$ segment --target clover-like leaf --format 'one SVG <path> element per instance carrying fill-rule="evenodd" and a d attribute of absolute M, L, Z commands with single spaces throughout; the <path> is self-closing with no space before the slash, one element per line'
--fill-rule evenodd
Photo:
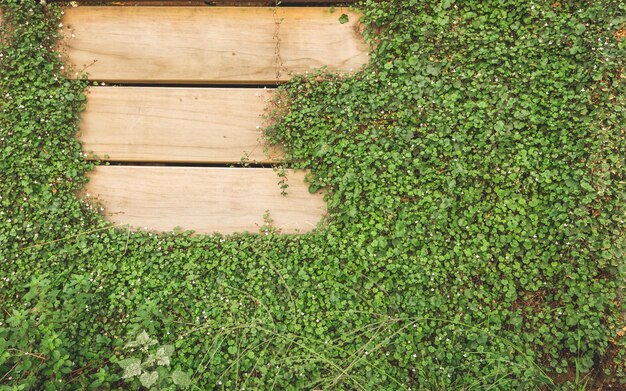
<path fill-rule="evenodd" d="M 147 372 L 143 373 L 140 377 L 140 381 L 142 385 L 143 386 L 147 388 L 153 387 L 151 386 L 154 385 L 158 379 L 158 373 L 155 371 L 152 372 Z"/>
<path fill-rule="evenodd" d="M 133 377 L 138 376 L 142 373 L 141 360 L 137 358 L 129 358 L 119 362 L 119 365 L 123 368 L 124 372 L 121 378 L 125 379 Z"/>
<path fill-rule="evenodd" d="M 151 346 L 157 343 L 158 341 L 154 339 L 150 338 L 146 331 L 142 331 L 141 333 L 137 335 L 136 340 L 136 341 L 139 345 L 146 346 Z"/>
<path fill-rule="evenodd" d="M 166 345 L 159 347 L 156 353 L 156 358 L 158 366 L 159 365 L 169 365 L 170 363 L 170 358 L 174 351 L 174 347 L 171 345 Z"/>
<path fill-rule="evenodd" d="M 142 364 L 143 368 L 148 367 L 154 364 L 157 360 L 157 356 L 153 354 L 149 354 L 145 361 Z"/>
<path fill-rule="evenodd" d="M 175 370 L 172 374 L 172 380 L 174 384 L 184 389 L 189 387 L 191 384 L 191 379 L 187 373 L 180 370 Z"/>

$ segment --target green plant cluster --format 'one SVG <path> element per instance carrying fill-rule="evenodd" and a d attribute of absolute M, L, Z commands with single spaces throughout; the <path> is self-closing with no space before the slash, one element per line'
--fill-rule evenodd
<path fill-rule="evenodd" d="M 190 386 L 191 380 L 188 374 L 180 370 L 177 370 L 171 373 L 167 369 L 170 365 L 172 356 L 174 352 L 174 346 L 170 345 L 159 346 L 158 341 L 151 338 L 144 330 L 133 340 L 126 344 L 125 348 L 129 350 L 128 354 L 135 357 L 126 358 L 117 363 L 125 370 L 121 378 L 131 382 L 134 378 L 138 378 L 141 385 L 146 388 L 152 388 L 154 387 L 163 388 L 165 382 L 170 382 L 174 385 L 184 389 Z"/>
<path fill-rule="evenodd" d="M 267 137 L 287 150 L 285 165 L 310 169 L 311 190 L 326 188 L 329 213 L 324 225 L 311 234 L 293 235 L 244 233 L 232 236 L 139 232 L 109 225 L 99 214 L 98 207 L 81 200 L 80 191 L 93 164 L 86 161 L 75 137 L 87 82 L 69 78 L 57 49 L 61 9 L 35 0 L 1 0 L 3 19 L 0 34 L 0 389 L 111 389 L 154 385 L 157 364 L 141 365 L 154 354 L 148 345 L 140 358 L 128 347 L 142 335 L 168 346 L 168 370 L 179 379 L 161 387 L 175 390 L 179 380 L 198 389 L 541 389 L 615 385 L 625 383 L 623 320 L 626 85 L 626 3 L 618 0 L 508 1 L 366 1 L 363 8 L 367 39 L 373 46 L 368 67 L 350 76 L 321 71 L 294 79 L 281 88 L 268 122 Z M 130 380 L 129 366 L 142 380 Z"/>

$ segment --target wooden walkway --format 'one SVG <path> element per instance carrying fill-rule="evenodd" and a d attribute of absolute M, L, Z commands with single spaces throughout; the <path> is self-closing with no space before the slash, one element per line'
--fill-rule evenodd
<path fill-rule="evenodd" d="M 322 66 L 345 72 L 355 71 L 367 62 L 367 48 L 360 34 L 358 16 L 344 8 L 298 7 L 101 7 L 81 6 L 66 9 L 63 25 L 68 60 L 75 70 L 88 72 L 91 80 L 117 84 L 121 86 L 90 87 L 87 108 L 82 117 L 79 137 L 89 158 L 111 161 L 111 166 L 100 166 L 91 174 L 86 193 L 101 202 L 110 221 L 138 228 L 166 231 L 177 227 L 202 233 L 258 232 L 267 214 L 284 233 L 306 232 L 315 227 L 325 212 L 323 194 L 309 194 L 304 172 L 286 171 L 287 195 L 282 195 L 281 179 L 273 168 L 228 167 L 246 158 L 256 163 L 271 165 L 281 157 L 278 149 L 267 150 L 262 141 L 262 114 L 276 84 L 288 80 L 292 73 L 308 72 Z M 338 18 L 344 13 L 350 22 L 342 24 Z"/>

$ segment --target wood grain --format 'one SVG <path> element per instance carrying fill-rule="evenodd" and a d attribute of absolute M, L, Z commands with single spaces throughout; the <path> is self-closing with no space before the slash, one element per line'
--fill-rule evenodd
<path fill-rule="evenodd" d="M 276 5 L 276 0 L 186 0 L 81 0 L 76 2 L 81 5 L 105 5 L 128 6 L 143 6 L 147 5 L 154 6 L 200 6 L 204 7 L 210 5 L 225 6 L 223 5 L 244 7 L 247 6 L 272 6 Z M 323 0 L 279 0 L 280 5 L 289 5 L 294 4 L 305 5 L 348 3 L 356 3 L 358 0 L 345 0 L 341 1 Z M 67 3 L 67 0 L 49 0 L 48 3 Z"/>
<path fill-rule="evenodd" d="M 224 6 L 275 6 L 276 0 L 185 0 L 95 0 L 80 0 L 77 4 L 84 5 L 102 5 L 125 6 L 143 6 L 147 5 L 154 6 L 205 6 L 209 5 Z M 291 5 L 295 4 L 302 5 L 318 5 L 322 4 L 327 5 L 342 3 L 354 3 L 358 0 L 328 1 L 330 0 L 281 0 L 279 5 Z M 67 0 L 50 0 L 47 2 L 57 3 L 62 2 L 67 4 Z"/>
<path fill-rule="evenodd" d="M 99 166 L 91 174 L 86 189 L 87 194 L 101 202 L 107 217 L 112 222 L 150 230 L 165 231 L 180 227 L 185 230 L 194 230 L 198 233 L 212 233 L 257 232 L 264 223 L 263 215 L 268 211 L 276 226 L 285 233 L 310 232 L 318 223 L 325 212 L 325 203 L 322 194 L 310 194 L 304 180 L 304 171 L 287 171 L 288 187 L 286 196 L 281 195 L 278 174 L 271 169 L 253 168 L 150 167 L 124 166 Z"/>
<path fill-rule="evenodd" d="M 258 127 L 262 125 L 264 109 L 272 90 L 249 88 L 183 88 L 135 87 L 93 87 L 88 90 L 86 111 L 82 113 L 79 138 L 83 143 L 83 149 L 91 158 L 118 161 L 209 163 L 238 163 L 244 157 L 253 162 L 275 162 L 280 156 L 279 150 L 265 148 L 261 141 L 261 132 Z"/>
<path fill-rule="evenodd" d="M 368 49 L 359 32 L 358 15 L 340 7 L 333 12 L 328 8 L 305 8 L 299 7 L 277 8 L 254 7 L 80 7 L 67 9 L 63 21 L 69 63 L 79 72 L 88 72 L 90 79 L 108 82 L 163 83 L 227 83 L 271 84 L 289 79 L 292 72 L 303 73 L 323 66 L 342 71 L 356 70 L 366 63 Z M 339 24 L 339 17 L 344 13 L 349 15 L 349 23 Z"/>

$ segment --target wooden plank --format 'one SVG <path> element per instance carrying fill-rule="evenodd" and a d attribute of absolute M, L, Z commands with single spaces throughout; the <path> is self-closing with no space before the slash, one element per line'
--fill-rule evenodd
<path fill-rule="evenodd" d="M 84 70 L 90 74 L 90 79 L 111 82 L 160 83 L 226 83 L 271 84 L 290 79 L 290 72 L 304 73 L 323 66 L 344 71 L 356 70 L 367 61 L 368 48 L 361 36 L 358 23 L 359 15 L 339 7 L 332 13 L 329 8 L 197 7 L 79 7 L 67 9 L 63 22 L 69 62 L 79 71 Z M 344 13 L 349 15 L 349 22 L 341 24 L 338 18 Z"/>
<path fill-rule="evenodd" d="M 91 198 L 96 197 L 103 205 L 107 218 L 113 222 L 151 230 L 166 231 L 177 227 L 202 233 L 220 232 L 225 234 L 244 231 L 257 232 L 264 223 L 264 215 L 267 210 L 275 225 L 285 233 L 308 232 L 316 226 L 325 212 L 325 203 L 322 194 L 310 194 L 304 180 L 304 171 L 287 171 L 288 186 L 286 197 L 281 194 L 278 174 L 271 169 L 253 168 L 152 167 L 122 166 L 99 166 L 92 172 L 86 191 Z"/>
<path fill-rule="evenodd" d="M 252 88 L 191 88 L 127 87 L 91 87 L 88 92 L 87 106 L 81 117 L 79 138 L 83 143 L 83 149 L 91 157 L 93 153 L 100 159 L 120 161 L 178 162 L 199 163 L 238 163 L 244 157 L 257 162 L 274 162 L 281 156 L 277 148 L 265 152 L 261 140 L 262 115 L 272 90 Z"/>
<path fill-rule="evenodd" d="M 126 6 L 142 6 L 146 5 L 157 6 L 205 6 L 209 5 L 224 6 L 276 6 L 276 0 L 81 0 L 76 3 L 82 5 L 103 5 Z M 327 5 L 351 4 L 358 0 L 328 1 L 330 0 L 280 0 L 278 5 L 291 5 L 295 4 L 302 5 L 318 5 L 322 4 Z M 67 0 L 49 0 L 49 2 L 56 3 L 67 3 Z"/>
<path fill-rule="evenodd" d="M 209 0 L 208 5 L 225 6 L 275 6 L 277 2 L 274 0 Z M 340 5 L 354 3 L 358 0 L 331 1 L 333 0 L 279 0 L 277 5 L 309 5 L 313 6 L 322 4 L 325 5 Z"/>

